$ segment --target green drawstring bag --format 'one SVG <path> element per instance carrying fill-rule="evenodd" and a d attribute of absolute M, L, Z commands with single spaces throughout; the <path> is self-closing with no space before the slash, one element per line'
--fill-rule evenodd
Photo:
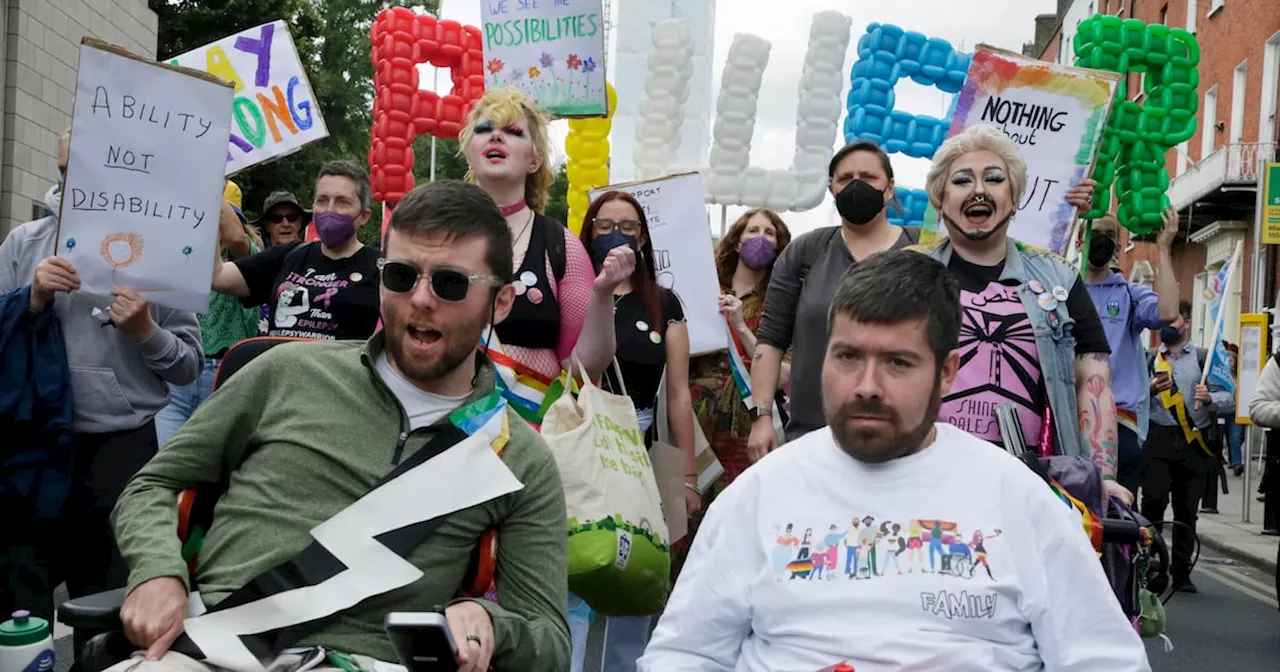
<path fill-rule="evenodd" d="M 1139 596 L 1141 611 L 1139 618 L 1139 633 L 1142 638 L 1150 638 L 1163 635 L 1166 628 L 1166 610 L 1158 595 L 1145 589 L 1141 589 Z"/>

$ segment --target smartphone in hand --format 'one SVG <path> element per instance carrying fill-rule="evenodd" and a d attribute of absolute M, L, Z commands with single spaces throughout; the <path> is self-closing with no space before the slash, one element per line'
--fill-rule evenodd
<path fill-rule="evenodd" d="M 384 628 L 401 663 L 410 672 L 456 672 L 459 666 L 456 647 L 444 615 L 437 612 L 394 612 L 387 615 L 384 622 Z"/>

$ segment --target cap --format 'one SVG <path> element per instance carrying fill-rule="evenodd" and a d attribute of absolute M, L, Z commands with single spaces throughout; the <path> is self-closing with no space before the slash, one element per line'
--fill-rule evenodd
<path fill-rule="evenodd" d="M 242 209 L 242 192 L 239 186 L 228 179 L 224 189 L 224 198 L 243 223 L 247 221 Z"/>
<path fill-rule="evenodd" d="M 32 617 L 29 611 L 22 610 L 12 613 L 13 619 L 0 623 L 0 647 L 17 647 L 37 643 L 50 636 L 50 629 L 48 621 L 38 617 Z"/>
<path fill-rule="evenodd" d="M 311 212 L 302 207 L 296 196 L 291 192 L 280 190 L 271 193 L 265 200 L 262 208 L 261 215 L 253 224 L 257 226 L 261 226 L 265 224 L 266 215 L 275 207 L 282 204 L 291 205 L 298 209 L 303 214 L 302 221 L 303 225 L 307 224 L 311 219 Z"/>

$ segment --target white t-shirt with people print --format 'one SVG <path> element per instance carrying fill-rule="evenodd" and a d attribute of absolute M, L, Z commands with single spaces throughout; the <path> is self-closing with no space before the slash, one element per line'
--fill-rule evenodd
<path fill-rule="evenodd" d="M 711 506 L 639 669 L 643 672 L 734 670 L 740 672 L 817 672 L 845 661 L 859 672 L 915 670 L 982 671 L 1137 672 L 1150 670 L 1142 642 L 1120 608 L 1079 519 L 1029 467 L 1001 449 L 949 425 L 937 424 L 936 441 L 919 453 L 882 464 L 865 464 L 843 453 L 827 428 L 813 432 L 766 457 L 737 479 Z"/>

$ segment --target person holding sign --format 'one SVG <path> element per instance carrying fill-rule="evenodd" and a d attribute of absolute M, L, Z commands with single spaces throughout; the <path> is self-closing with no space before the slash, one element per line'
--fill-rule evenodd
<path fill-rule="evenodd" d="M 857 141 L 838 150 L 829 163 L 830 190 L 841 218 L 841 225 L 818 229 L 800 236 L 777 260 L 770 281 L 751 369 L 751 386 L 755 417 L 748 442 L 751 459 L 757 460 L 781 443 L 770 418 L 780 382 L 781 365 L 786 351 L 792 351 L 791 408 L 792 414 L 785 431 L 787 442 L 825 425 L 820 392 L 822 356 L 828 308 L 841 277 L 854 264 L 877 252 L 909 246 L 919 240 L 919 227 L 901 228 L 888 223 L 886 209 L 894 200 L 894 173 L 888 155 L 872 141 Z"/>
<path fill-rule="evenodd" d="M 266 335 L 329 340 L 368 339 L 379 322 L 377 250 L 363 245 L 355 234 L 371 217 L 371 189 L 367 172 L 351 160 L 324 163 L 317 178 L 313 210 L 319 241 L 275 246 L 262 252 L 228 263 L 215 259 L 212 290 L 242 298 L 244 306 L 268 305 L 269 315 Z M 243 244 L 246 234 L 236 221 L 221 229 L 223 247 Z"/>
<path fill-rule="evenodd" d="M 468 161 L 467 179 L 480 185 L 500 207 L 511 229 L 516 266 L 515 279 L 516 301 L 508 318 L 494 328 L 483 346 L 500 370 L 508 400 L 523 410 L 525 419 L 539 425 L 547 388 L 562 370 L 570 370 L 574 349 L 593 380 L 602 374 L 614 357 L 615 345 L 612 304 L 614 291 L 636 269 L 634 251 L 621 246 L 610 253 L 596 272 L 583 245 L 564 225 L 542 215 L 554 176 L 549 162 L 548 119 L 533 100 L 513 89 L 491 89 L 475 104 L 459 135 L 459 152 Z"/>
<path fill-rule="evenodd" d="M 1077 269 L 1055 254 L 1008 238 L 1008 229 L 1027 184 L 1026 165 L 1012 140 L 990 125 L 976 125 L 947 140 L 936 153 L 927 178 L 927 195 L 945 223 L 949 237 L 917 249 L 946 264 L 959 282 L 964 313 L 961 342 L 962 364 L 951 392 L 943 399 L 940 418 L 990 442 L 1005 445 L 996 414 L 997 407 L 1013 403 L 1021 423 L 1022 441 L 1042 453 L 1090 456 L 1102 472 L 1106 491 L 1131 502 L 1133 494 L 1115 482 L 1117 457 L 1116 419 L 1107 338 Z M 1068 200 L 1080 210 L 1090 208 L 1094 182 L 1086 179 L 1068 192 Z"/>
<path fill-rule="evenodd" d="M 759 208 L 746 211 L 728 230 L 716 252 L 716 268 L 721 290 L 721 309 L 733 333 L 733 346 L 740 351 L 738 359 L 724 353 L 702 354 L 691 363 L 691 391 L 697 416 L 711 448 L 726 471 L 720 480 L 727 486 L 751 464 L 747 443 L 753 421 L 739 387 L 735 382 L 737 374 L 749 378 L 749 370 L 735 371 L 743 361 L 751 361 L 757 346 L 756 333 L 761 321 L 767 291 L 776 259 L 792 241 L 790 231 L 780 216 L 771 210 Z M 789 357 L 783 357 L 778 386 L 785 386 L 790 378 Z"/>
<path fill-rule="evenodd" d="M 18 580 L 16 585 L 0 582 L 0 614 L 18 605 L 45 619 L 53 619 L 53 588 L 65 580 L 71 598 L 123 587 L 128 573 L 111 534 L 108 517 L 128 479 L 157 452 L 155 416 L 169 401 L 169 385 L 187 385 L 198 378 L 203 360 L 199 328 L 194 313 L 153 305 L 132 288 L 114 287 L 109 298 L 81 292 L 78 271 L 68 260 L 55 254 L 62 195 L 56 186 L 45 198 L 54 215 L 16 227 L 0 245 L 0 294 L 18 291 L 28 292 L 30 313 L 55 312 L 65 341 L 74 403 L 74 454 L 68 499 L 57 522 L 32 531 L 36 536 L 21 540 L 0 539 L 0 546 L 10 554 L 0 562 Z M 58 140 L 58 167 L 65 180 L 70 140 L 69 131 Z M 1 501 L 0 511 L 14 511 Z"/>
<path fill-rule="evenodd" d="M 640 430 L 648 433 L 654 422 L 656 400 L 665 370 L 667 390 L 667 415 L 675 445 L 685 454 L 685 507 L 691 517 L 701 509 L 695 454 L 694 418 L 689 387 L 689 337 L 683 309 L 675 293 L 658 285 L 648 224 L 641 204 L 630 193 L 609 190 L 595 199 L 585 213 L 580 239 L 590 251 L 595 266 L 600 269 L 620 246 L 638 255 L 639 261 L 630 276 L 619 285 L 612 297 L 621 381 L 615 381 L 614 368 L 606 372 L 604 381 L 616 390 L 624 388 L 635 405 Z M 648 639 L 650 616 L 608 616 L 603 657 L 605 671 L 618 672 L 632 671 Z M 575 669 L 579 669 L 585 652 L 587 626 L 580 598 L 570 595 L 570 626 L 575 635 Z"/>

